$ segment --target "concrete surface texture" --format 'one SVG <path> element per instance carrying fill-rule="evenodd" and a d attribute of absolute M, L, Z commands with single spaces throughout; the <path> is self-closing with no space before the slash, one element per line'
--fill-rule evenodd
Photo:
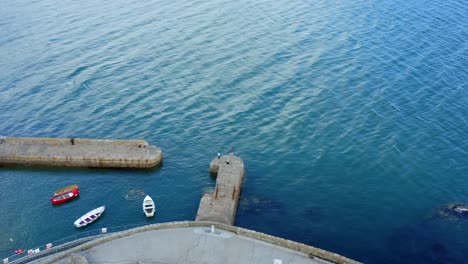
<path fill-rule="evenodd" d="M 242 160 L 232 154 L 217 157 L 210 163 L 210 172 L 217 174 L 217 178 L 214 192 L 206 193 L 202 197 L 196 217 L 196 221 L 210 221 L 233 225 L 235 221 L 235 218 L 239 202 L 239 198 L 242 186 L 242 182 L 245 174 L 244 164 Z"/>
<path fill-rule="evenodd" d="M 148 225 L 110 234 L 100 235 L 85 243 L 78 243 L 75 247 L 70 247 L 66 244 L 55 247 L 41 256 L 32 255 L 18 260 L 13 263 L 38 263 L 42 264 L 67 263 L 76 261 L 92 263 L 220 263 L 224 262 L 229 263 L 266 263 L 280 264 L 287 263 L 323 263 L 358 264 L 361 263 L 340 255 L 307 245 L 262 233 L 230 225 L 213 222 L 195 221 L 183 221 Z"/>
<path fill-rule="evenodd" d="M 110 140 L 88 139 L 54 138 L 23 138 L 7 137 L 0 140 L 0 165 L 21 165 L 75 167 L 96 167 L 119 168 L 149 168 L 154 167 L 160 164 L 162 160 L 162 152 L 159 147 L 153 146 L 142 140 Z"/>
<path fill-rule="evenodd" d="M 68 257 L 66 261 L 66 264 L 87 264 L 89 263 L 86 259 L 85 257 L 76 255 L 71 255 L 73 256 Z"/>
<path fill-rule="evenodd" d="M 70 256 L 57 262 L 61 264 L 72 263 L 69 258 L 77 259 L 77 255 L 84 257 L 88 263 L 203 263 L 227 263 L 237 264 L 242 263 L 273 264 L 332 263 L 318 258 L 313 259 L 305 254 L 250 238 L 241 236 L 227 231 L 209 227 L 196 227 L 194 228 L 184 228 L 148 231 L 117 239 L 108 242 Z"/>

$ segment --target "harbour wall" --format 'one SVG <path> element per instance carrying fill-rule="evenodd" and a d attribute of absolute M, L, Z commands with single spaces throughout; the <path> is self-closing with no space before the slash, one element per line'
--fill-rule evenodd
<path fill-rule="evenodd" d="M 204 194 L 200 202 L 199 208 L 196 217 L 196 221 L 208 221 L 217 222 L 230 225 L 234 224 L 245 171 L 243 161 L 238 157 L 230 154 L 217 157 L 210 163 L 210 172 L 217 175 L 215 190 Z"/>
<path fill-rule="evenodd" d="M 57 138 L 3 137 L 0 140 L 0 165 L 29 166 L 81 167 L 110 168 L 152 168 L 158 166 L 162 161 L 163 157 L 161 148 L 148 144 L 148 142 L 141 140 L 115 140 L 101 139 Z"/>
<path fill-rule="evenodd" d="M 357 264 L 361 263 L 346 257 L 304 244 L 258 232 L 242 228 L 215 222 L 197 221 L 185 221 L 181 222 L 173 222 L 154 224 L 144 226 L 131 229 L 124 231 L 111 234 L 101 237 L 71 249 L 58 253 L 39 261 L 42 264 L 52 264 L 81 252 L 114 240 L 128 237 L 133 235 L 150 231 L 168 229 L 191 228 L 197 227 L 202 228 L 214 228 L 233 233 L 240 236 L 261 241 L 270 244 L 286 248 L 306 254 L 309 258 L 320 261 L 324 259 L 323 263 Z"/>

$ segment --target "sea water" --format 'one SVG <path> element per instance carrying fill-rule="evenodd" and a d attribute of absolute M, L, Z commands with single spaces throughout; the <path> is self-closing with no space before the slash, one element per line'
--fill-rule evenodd
<path fill-rule="evenodd" d="M 129 226 L 171 221 L 194 220 L 202 193 L 213 189 L 215 180 L 208 173 L 209 162 L 220 152 L 225 154 L 232 150 L 245 161 L 246 171 L 236 225 L 315 246 L 367 263 L 464 263 L 468 257 L 468 221 L 439 212 L 451 203 L 468 203 L 468 94 L 467 25 L 468 4 L 465 0 L 405 1 L 267 0 L 107 1 L 2 0 L 0 4 L 0 134 L 6 136 L 123 139 L 143 139 L 163 149 L 164 165 L 154 170 L 71 169 L 0 167 L 0 257 L 11 256 L 17 248 L 27 249 L 101 227 Z M 81 191 L 79 198 L 60 206 L 52 206 L 49 200 L 54 190 L 77 183 Z M 127 196 L 132 188 L 153 196 L 157 207 L 155 219 L 147 220 L 141 210 L 141 199 Z M 107 212 L 96 222 L 80 231 L 72 223 L 83 214 L 104 204 Z"/>

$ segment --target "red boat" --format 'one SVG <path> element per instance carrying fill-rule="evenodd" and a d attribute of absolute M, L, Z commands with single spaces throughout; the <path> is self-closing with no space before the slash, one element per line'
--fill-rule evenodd
<path fill-rule="evenodd" d="M 51 198 L 50 199 L 53 205 L 54 204 L 60 204 L 68 201 L 78 196 L 79 192 L 79 190 L 78 185 L 72 185 L 59 190 L 55 192 L 53 197 Z"/>

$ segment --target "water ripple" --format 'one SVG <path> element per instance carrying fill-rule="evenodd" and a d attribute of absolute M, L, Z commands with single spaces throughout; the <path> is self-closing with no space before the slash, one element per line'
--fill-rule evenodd
<path fill-rule="evenodd" d="M 214 183 L 207 174 L 207 165 L 216 152 L 227 153 L 232 147 L 246 162 L 247 176 L 237 225 L 307 243 L 370 263 L 384 263 L 391 254 L 403 263 L 410 262 L 416 251 L 425 260 L 438 255 L 432 249 L 446 248 L 444 258 L 457 262 L 467 246 L 442 218 L 423 224 L 434 231 L 431 240 L 397 252 L 387 245 L 402 239 L 400 230 L 419 222 L 433 210 L 453 201 L 466 202 L 468 139 L 468 112 L 466 18 L 466 2 L 453 0 L 425 2 L 397 1 L 275 1 L 257 0 L 235 1 L 220 0 L 175 2 L 166 0 L 136 1 L 6 1 L 0 8 L 0 134 L 16 136 L 115 138 L 142 138 L 163 147 L 165 159 L 162 169 L 143 173 L 111 171 L 0 170 L 0 209 L 9 213 L 0 215 L 0 241 L 6 233 L 35 246 L 60 237 L 57 233 L 44 238 L 41 234 L 52 228 L 46 219 L 50 215 L 57 216 L 55 228 L 63 235 L 76 234 L 70 224 L 74 219 L 73 206 L 84 212 L 94 205 L 93 200 L 106 201 L 118 219 L 108 214 L 97 226 L 137 223 L 142 219 L 133 213 L 135 205 L 119 206 L 121 199 L 109 200 L 94 183 L 122 194 L 138 184 L 158 196 L 161 212 L 156 221 L 193 219 L 202 191 L 211 189 Z M 13 224 L 13 217 L 21 213 L 15 204 L 34 205 L 29 201 L 16 195 L 14 191 L 30 192 L 42 199 L 64 181 L 76 182 L 95 197 L 85 195 L 75 204 L 55 210 L 46 203 L 34 204 L 42 228 L 26 220 Z M 0 242 L 0 255 L 5 255 L 14 246 Z M 285 222 L 298 223 L 293 227 L 284 227 Z"/>

